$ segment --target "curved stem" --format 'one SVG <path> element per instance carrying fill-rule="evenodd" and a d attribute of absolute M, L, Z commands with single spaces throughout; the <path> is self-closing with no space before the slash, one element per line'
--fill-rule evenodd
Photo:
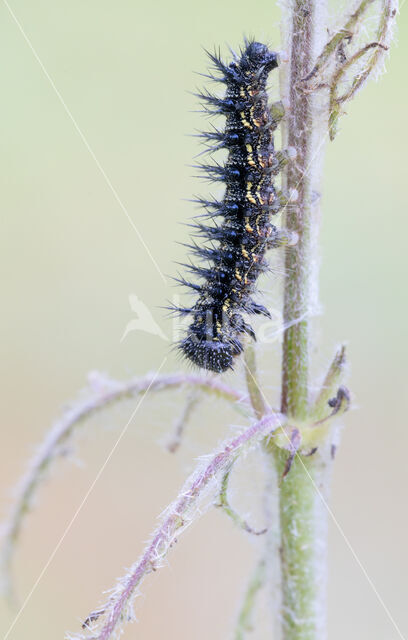
<path fill-rule="evenodd" d="M 194 516 L 193 511 L 207 486 L 224 472 L 235 458 L 246 446 L 254 444 L 275 430 L 279 425 L 279 415 L 270 415 L 257 422 L 231 441 L 227 442 L 215 456 L 208 462 L 200 467 L 187 481 L 175 502 L 166 509 L 163 520 L 154 534 L 150 543 L 140 559 L 131 567 L 129 571 L 118 583 L 106 605 L 91 613 L 83 625 L 86 635 L 68 636 L 72 638 L 91 637 L 95 640 L 107 640 L 119 631 L 121 624 L 131 618 L 132 601 L 137 594 L 136 590 L 146 575 L 159 568 L 167 554 L 176 541 L 176 535 L 178 536 L 188 527 Z"/>
<path fill-rule="evenodd" d="M 341 105 L 353 98 L 357 91 L 361 88 L 368 78 L 378 67 L 385 54 L 388 49 L 390 43 L 398 5 L 396 0 L 383 0 L 382 10 L 379 19 L 379 24 L 377 32 L 377 41 L 366 44 L 345 62 L 337 71 L 334 75 L 330 83 L 329 125 L 330 139 L 333 140 L 337 131 L 337 124 L 341 111 Z M 343 95 L 338 96 L 338 90 L 341 82 L 356 62 L 367 53 L 370 49 L 374 49 L 363 69 L 359 69 L 352 81 L 350 86 Z"/>
<path fill-rule="evenodd" d="M 94 414 L 118 402 L 135 397 L 147 391 L 162 391 L 186 386 L 194 389 L 198 389 L 226 400 L 242 408 L 250 406 L 246 398 L 214 377 L 201 377 L 197 375 L 178 374 L 157 376 L 152 375 L 124 382 L 119 382 L 105 378 L 98 374 L 93 374 L 88 395 L 76 403 L 56 422 L 46 436 L 38 451 L 29 464 L 28 470 L 18 486 L 14 505 L 8 520 L 3 527 L 3 542 L 0 560 L 2 588 L 10 597 L 11 593 L 10 574 L 11 559 L 26 516 L 36 493 L 52 463 L 62 454 L 77 427 Z"/>
<path fill-rule="evenodd" d="M 265 534 L 267 531 L 267 527 L 260 530 L 256 530 L 252 527 L 249 524 L 239 513 L 232 508 L 228 498 L 228 488 L 230 476 L 235 460 L 234 458 L 226 470 L 222 479 L 219 497 L 219 504 L 215 506 L 220 506 L 238 527 L 250 534 L 257 536 Z"/>
<path fill-rule="evenodd" d="M 343 40 L 351 38 L 353 34 L 353 30 L 356 26 L 361 18 L 369 7 L 375 0 L 362 0 L 356 9 L 347 20 L 343 27 L 337 30 L 333 36 L 325 46 L 322 52 L 317 59 L 316 63 L 312 70 L 302 80 L 303 83 L 307 83 L 313 78 L 322 72 L 332 57 Z"/>
<path fill-rule="evenodd" d="M 181 413 L 176 420 L 170 440 L 167 444 L 167 448 L 170 453 L 175 453 L 181 445 L 183 437 L 187 424 L 190 420 L 192 415 L 199 404 L 201 396 L 200 392 L 197 388 L 193 388 L 189 394 L 183 406 Z"/>

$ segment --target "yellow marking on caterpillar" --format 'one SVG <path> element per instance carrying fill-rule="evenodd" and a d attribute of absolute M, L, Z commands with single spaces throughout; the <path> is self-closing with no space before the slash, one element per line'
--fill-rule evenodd
<path fill-rule="evenodd" d="M 259 236 L 261 232 L 260 233 L 259 222 L 260 217 L 259 214 L 256 218 L 256 229 Z"/>
<path fill-rule="evenodd" d="M 251 192 L 251 188 L 252 188 L 253 184 L 252 182 L 248 182 L 247 185 L 247 192 L 246 196 L 247 200 L 253 204 L 256 204 L 256 201 L 253 196 Z"/>
<path fill-rule="evenodd" d="M 261 125 L 262 123 L 263 122 L 255 117 L 254 118 L 255 108 L 253 105 L 250 109 L 250 117 L 251 123 L 253 123 L 258 129 Z"/>
<path fill-rule="evenodd" d="M 243 112 L 240 112 L 240 115 L 243 126 L 244 126 L 252 130 L 252 127 L 250 123 L 246 120 L 245 111 L 241 111 Z"/>
<path fill-rule="evenodd" d="M 238 279 L 236 280 L 242 281 L 242 278 L 237 268 L 235 271 L 235 277 Z"/>
<path fill-rule="evenodd" d="M 261 205 L 265 205 L 267 201 L 265 199 L 261 194 L 261 190 L 263 186 L 263 178 L 259 183 L 256 190 L 256 196 L 258 200 L 258 201 Z"/>
<path fill-rule="evenodd" d="M 248 259 L 249 257 L 249 255 L 245 248 L 242 245 L 241 250 L 241 252 L 244 257 Z"/>
<path fill-rule="evenodd" d="M 253 228 L 250 226 L 249 222 L 249 218 L 245 218 L 245 228 L 247 232 L 251 233 L 253 232 Z"/>
<path fill-rule="evenodd" d="M 251 145 L 247 143 L 246 147 L 248 154 L 248 164 L 255 167 L 256 165 L 256 164 L 253 158 L 253 149 Z"/>
<path fill-rule="evenodd" d="M 262 196 L 261 197 L 260 192 L 262 185 L 262 180 L 258 185 L 255 193 L 259 203 L 261 204 L 265 204 L 264 203 Z"/>
<path fill-rule="evenodd" d="M 254 114 L 255 108 L 253 105 L 250 110 L 251 120 L 256 127 L 260 127 L 262 123 L 262 121 L 254 117 Z"/>

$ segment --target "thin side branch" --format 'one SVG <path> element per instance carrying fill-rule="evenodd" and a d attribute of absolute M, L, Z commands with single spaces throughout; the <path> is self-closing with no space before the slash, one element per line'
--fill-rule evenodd
<path fill-rule="evenodd" d="M 101 411 L 107 407 L 127 399 L 134 398 L 148 391 L 161 391 L 183 387 L 198 389 L 231 402 L 236 407 L 247 408 L 247 413 L 251 412 L 247 398 L 238 392 L 230 388 L 218 379 L 196 375 L 178 374 L 158 376 L 148 375 L 146 377 L 124 382 L 115 381 L 94 373 L 90 378 L 90 384 L 82 399 L 75 404 L 54 424 L 28 466 L 28 470 L 17 488 L 15 501 L 7 522 L 3 525 L 2 532 L 3 541 L 0 559 L 0 574 L 2 590 L 11 597 L 10 567 L 12 556 L 26 516 L 30 509 L 33 499 L 51 466 L 57 458 L 63 455 L 72 436 L 79 426 L 94 414 Z"/>
<path fill-rule="evenodd" d="M 311 411 L 311 417 L 315 420 L 321 420 L 327 416 L 329 400 L 336 395 L 339 386 L 342 381 L 346 364 L 346 348 L 343 344 L 336 353 L 324 379 L 322 386 Z"/>
<path fill-rule="evenodd" d="M 248 633 L 253 630 L 253 624 L 252 619 L 255 607 L 257 597 L 265 583 L 266 579 L 266 562 L 263 558 L 257 565 L 248 585 L 238 618 L 237 625 L 234 636 L 235 640 L 244 640 Z"/>
<path fill-rule="evenodd" d="M 219 503 L 217 506 L 221 507 L 237 526 L 248 533 L 257 536 L 265 534 L 267 532 L 267 528 L 256 530 L 250 526 L 248 522 L 233 509 L 228 498 L 228 488 L 230 476 L 235 460 L 232 460 L 222 479 L 219 497 Z"/>
<path fill-rule="evenodd" d="M 176 421 L 171 439 L 167 444 L 167 448 L 170 453 L 174 453 L 177 451 L 181 444 L 186 427 L 199 403 L 201 395 L 197 388 L 193 388 L 189 394 L 185 402 L 181 412 Z"/>
<path fill-rule="evenodd" d="M 359 91 L 367 80 L 379 67 L 386 51 L 388 51 L 392 36 L 393 29 L 398 7 L 397 0 L 383 0 L 383 7 L 379 19 L 376 41 L 368 43 L 351 56 L 335 73 L 330 83 L 329 114 L 329 127 L 330 139 L 333 140 L 336 134 L 337 123 L 341 112 L 341 106 L 345 103 L 353 98 L 355 94 Z M 346 74 L 370 49 L 374 49 L 363 68 L 358 70 L 349 87 L 342 95 L 338 95 L 339 87 L 344 79 Z"/>
<path fill-rule="evenodd" d="M 354 29 L 368 8 L 375 0 L 363 0 L 349 18 L 342 28 L 338 29 L 333 36 L 325 46 L 322 52 L 319 56 L 314 67 L 301 81 L 303 83 L 310 83 L 311 80 L 323 72 L 333 56 L 337 52 L 338 48 L 344 40 L 348 40 L 352 37 Z"/>
<path fill-rule="evenodd" d="M 253 344 L 248 344 L 244 355 L 245 377 L 250 400 L 256 417 L 259 419 L 268 412 L 269 408 L 268 407 L 257 380 L 256 357 L 255 350 Z"/>
<path fill-rule="evenodd" d="M 83 626 L 83 633 L 66 636 L 71 640 L 75 639 L 92 638 L 96 640 L 106 640 L 118 636 L 123 624 L 133 619 L 133 600 L 138 594 L 137 589 L 147 575 L 161 567 L 169 551 L 176 541 L 178 536 L 184 531 L 198 513 L 198 503 L 206 494 L 205 490 L 212 483 L 217 484 L 217 479 L 243 450 L 259 441 L 279 427 L 280 421 L 279 414 L 265 416 L 235 438 L 222 446 L 220 451 L 208 461 L 204 462 L 187 481 L 174 503 L 167 508 L 159 526 L 142 556 L 118 582 L 105 606 L 100 607 L 89 615 Z M 218 490 L 216 485 L 212 490 L 213 494 Z"/>

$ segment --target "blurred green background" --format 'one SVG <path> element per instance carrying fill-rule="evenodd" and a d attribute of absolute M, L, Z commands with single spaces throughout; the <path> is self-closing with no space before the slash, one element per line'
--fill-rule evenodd
<path fill-rule="evenodd" d="M 122 379 L 157 369 L 166 354 L 165 372 L 182 367 L 163 339 L 135 331 L 120 342 L 126 325 L 133 317 L 127 296 L 135 293 L 150 309 L 164 332 L 171 334 L 171 322 L 159 308 L 176 293 L 169 282 L 162 280 L 4 4 L 0 4 L 1 153 L 0 165 L 2 225 L 0 258 L 3 277 L 2 344 L 2 462 L 0 466 L 1 514 L 6 515 L 11 489 L 25 468 L 26 461 L 54 419 L 85 384 L 88 370 L 97 369 Z M 367 87 L 348 108 L 337 140 L 328 147 L 323 181 L 320 297 L 324 312 L 319 319 L 314 359 L 316 373 L 323 371 L 340 340 L 348 341 L 354 409 L 347 417 L 333 478 L 332 507 L 336 517 L 401 630 L 408 634 L 407 609 L 407 428 L 403 417 L 407 390 L 406 293 L 407 177 L 406 146 L 408 20 L 403 10 L 387 74 Z M 279 13 L 273 1 L 144 2 L 10 0 L 11 7 L 164 274 L 175 274 L 174 260 L 184 259 L 184 249 L 175 243 L 188 237 L 180 224 L 192 216 L 191 204 L 182 200 L 200 189 L 188 165 L 197 151 L 197 141 L 187 135 L 204 124 L 190 93 L 201 81 L 193 72 L 207 70 L 203 47 L 239 45 L 244 32 L 279 47 Z M 66 629 L 74 630 L 118 575 L 139 555 L 161 509 L 172 499 L 196 456 L 211 449 L 238 418 L 219 403 L 196 413 L 179 456 L 170 456 L 159 443 L 166 439 L 181 408 L 182 393 L 147 398 L 34 592 L 10 636 L 10 640 L 62 638 Z M 124 638 L 219 640 L 229 637 L 246 576 L 256 555 L 256 547 L 215 509 L 189 531 L 170 558 L 169 566 L 146 582 L 136 608 L 139 623 L 128 628 Z M 85 463 L 83 467 L 61 462 L 50 483 L 41 491 L 38 507 L 28 519 L 15 562 L 16 585 L 23 600 L 29 592 L 136 404 L 132 401 L 90 422 L 75 454 Z M 399 636 L 338 531 L 330 523 L 329 639 L 362 638 L 393 640 Z M 276 404 L 279 375 L 279 344 L 275 342 L 262 355 L 263 384 Z M 1 604 L 0 633 L 5 634 L 15 614 Z M 241 369 L 229 381 L 242 386 Z"/>

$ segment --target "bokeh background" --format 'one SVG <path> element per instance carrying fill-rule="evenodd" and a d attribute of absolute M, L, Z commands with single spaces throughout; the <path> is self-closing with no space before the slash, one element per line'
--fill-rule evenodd
<path fill-rule="evenodd" d="M 169 282 L 162 280 L 5 5 L 0 3 L 1 150 L 0 154 L 2 307 L 0 508 L 5 517 L 12 489 L 35 447 L 66 403 L 76 397 L 92 368 L 122 379 L 157 369 L 166 355 L 165 372 L 182 366 L 163 339 L 133 331 L 121 342 L 126 325 L 134 316 L 127 297 L 134 293 L 145 303 L 164 332 L 170 336 L 172 325 L 160 307 L 176 293 Z M 321 298 L 323 314 L 318 320 L 314 367 L 321 373 L 341 340 L 347 340 L 354 409 L 347 417 L 333 477 L 332 507 L 337 519 L 402 632 L 407 634 L 407 432 L 405 419 L 407 384 L 406 296 L 407 177 L 406 148 L 408 22 L 405 7 L 400 17 L 397 42 L 387 65 L 388 73 L 368 86 L 347 109 L 338 138 L 328 148 L 323 182 L 321 246 Z M 203 47 L 238 45 L 244 32 L 279 46 L 279 12 L 273 1 L 144 2 L 10 0 L 11 8 L 163 272 L 172 275 L 185 250 L 175 240 L 186 240 L 186 229 L 179 225 L 191 216 L 191 205 L 183 200 L 199 189 L 188 165 L 197 151 L 197 141 L 186 135 L 203 125 L 190 93 L 201 80 L 192 72 L 207 70 Z M 161 509 L 173 498 L 197 455 L 209 451 L 238 419 L 222 404 L 207 403 L 194 416 L 180 454 L 172 457 L 162 447 L 182 406 L 183 393 L 147 398 L 10 633 L 10 640 L 62 638 L 65 630 L 73 630 L 127 566 L 139 555 Z M 170 557 L 169 566 L 146 582 L 136 608 L 140 623 L 127 628 L 124 638 L 219 640 L 229 637 L 245 580 L 257 554 L 256 546 L 215 509 L 189 531 Z M 74 454 L 83 464 L 60 462 L 27 521 L 13 569 L 20 598 L 24 601 L 135 406 L 130 402 L 88 422 Z M 329 639 L 358 638 L 396 640 L 399 636 L 338 531 L 330 523 L 329 595 Z M 279 376 L 279 342 L 273 343 L 262 354 L 263 384 L 276 403 Z M 5 634 L 16 612 L 0 604 L 0 633 Z M 242 370 L 229 379 L 242 386 Z"/>

